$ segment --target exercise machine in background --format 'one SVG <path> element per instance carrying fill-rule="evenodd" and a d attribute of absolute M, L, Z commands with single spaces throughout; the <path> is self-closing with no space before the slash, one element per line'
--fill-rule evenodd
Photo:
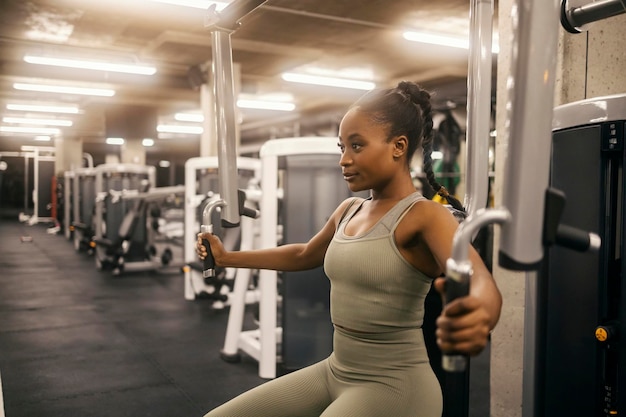
<path fill-rule="evenodd" d="M 103 164 L 95 167 L 95 212 L 93 222 L 94 226 L 95 262 L 97 269 L 111 268 L 116 276 L 124 270 L 144 270 L 153 264 L 146 260 L 147 251 L 146 244 L 146 221 L 144 207 L 145 201 L 141 200 L 133 201 L 122 197 L 127 193 L 145 192 L 155 185 L 155 167 L 127 164 Z"/>
<path fill-rule="evenodd" d="M 248 283 L 251 277 L 251 271 L 228 268 L 221 271 L 213 277 L 203 277 L 203 264 L 198 259 L 195 249 L 196 236 L 201 231 L 202 217 L 206 205 L 219 199 L 218 161 L 217 157 L 198 157 L 189 159 L 185 164 L 184 225 L 184 263 L 185 285 L 184 296 L 186 300 L 203 299 L 211 301 L 214 308 L 222 308 L 230 303 L 229 296 L 234 284 L 235 276 L 246 275 L 239 280 L 246 282 L 247 303 L 256 302 L 258 297 L 248 290 Z M 259 187 L 261 163 L 258 158 L 237 157 L 237 184 L 239 189 L 244 190 L 250 205 L 254 206 L 260 197 Z M 231 228 L 221 228 L 218 220 L 211 223 L 215 225 L 214 233 L 220 237 L 229 250 L 251 248 L 255 246 L 256 224 L 252 219 L 247 219 L 239 227 Z M 216 210 L 215 219 L 219 219 L 219 214 Z"/>

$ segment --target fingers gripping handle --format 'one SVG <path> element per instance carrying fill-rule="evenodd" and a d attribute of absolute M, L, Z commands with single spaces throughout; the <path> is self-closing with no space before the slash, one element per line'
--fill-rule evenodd
<path fill-rule="evenodd" d="M 202 239 L 202 243 L 205 247 L 207 251 L 206 257 L 203 260 L 203 278 L 215 277 L 215 261 L 211 251 L 210 244 L 208 239 Z M 207 229 L 211 229 L 211 230 L 203 230 L 203 232 L 212 233 L 212 226 L 211 224 Z"/>
<path fill-rule="evenodd" d="M 213 226 L 211 217 L 213 210 L 219 207 L 223 207 L 226 203 L 222 200 L 218 199 L 209 202 L 203 210 L 203 216 L 202 224 L 200 228 L 202 233 L 213 233 Z M 203 244 L 207 250 L 207 255 L 203 261 L 203 278 L 215 277 L 215 262 L 210 247 L 209 241 L 206 239 L 202 239 Z"/>
<path fill-rule="evenodd" d="M 445 289 L 445 304 L 449 303 L 456 299 L 469 295 L 471 268 L 471 264 L 458 264 L 449 258 L 447 265 Z M 462 372 L 467 369 L 468 357 L 464 355 L 453 352 L 447 352 L 442 355 L 442 368 L 449 372 Z"/>

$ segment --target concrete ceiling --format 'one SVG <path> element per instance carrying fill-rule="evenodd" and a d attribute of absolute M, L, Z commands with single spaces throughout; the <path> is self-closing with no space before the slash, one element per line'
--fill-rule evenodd
<path fill-rule="evenodd" d="M 7 103 L 70 103 L 79 105 L 82 113 L 69 117 L 75 124 L 63 130 L 63 136 L 82 138 L 84 151 L 99 154 L 110 150 L 104 141 L 114 116 L 137 107 L 153 109 L 159 123 L 169 123 L 176 112 L 187 112 L 200 109 L 200 94 L 189 79 L 190 68 L 206 68 L 212 60 L 211 33 L 205 26 L 207 12 L 201 9 L 176 6 L 145 0 L 2 0 L 0 18 L 0 116 L 25 117 L 24 113 L 6 110 Z M 402 79 L 415 80 L 435 92 L 435 101 L 442 106 L 449 101 L 465 105 L 468 54 L 466 50 L 410 42 L 402 38 L 403 29 L 412 29 L 468 38 L 469 30 L 469 0 L 269 0 L 242 20 L 240 28 L 231 35 L 233 60 L 241 70 L 241 92 L 254 96 L 279 93 L 291 95 L 296 105 L 295 112 L 241 110 L 242 144 L 255 144 L 272 136 L 291 136 L 298 131 L 301 135 L 333 132 L 346 107 L 361 95 L 363 91 L 288 83 L 280 78 L 282 72 L 301 72 L 314 67 L 321 71 L 341 73 L 357 70 L 381 86 L 391 85 Z M 25 54 L 65 58 L 89 58 L 93 60 L 154 65 L 158 72 L 153 76 L 125 75 L 109 72 L 69 69 L 24 63 Z M 32 83 L 81 84 L 115 89 L 114 97 L 101 98 L 20 91 L 13 88 L 16 82 Z M 148 155 L 186 158 L 199 155 L 199 135 L 182 135 L 157 140 Z M 0 151 L 36 144 L 32 137 L 0 133 Z"/>

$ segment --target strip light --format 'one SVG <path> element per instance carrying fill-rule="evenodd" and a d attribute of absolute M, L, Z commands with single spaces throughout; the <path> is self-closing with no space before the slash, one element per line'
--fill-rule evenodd
<path fill-rule="evenodd" d="M 403 33 L 403 37 L 407 40 L 417 42 L 430 44 L 434 45 L 451 47 L 463 49 L 469 49 L 469 39 L 422 32 L 407 31 Z M 499 47 L 496 43 L 492 43 L 492 53 L 499 53 Z"/>
<path fill-rule="evenodd" d="M 3 126 L 0 126 L 0 132 L 15 133 L 22 133 L 44 135 L 56 135 L 60 134 L 60 129 L 56 128 L 32 127 Z"/>
<path fill-rule="evenodd" d="M 293 111 L 295 108 L 295 104 L 288 102 L 271 101 L 249 100 L 240 99 L 236 101 L 239 108 L 258 109 L 265 110 L 288 111 Z"/>
<path fill-rule="evenodd" d="M 151 0 L 154 2 L 169 4 L 180 6 L 195 8 L 204 9 L 208 9 L 210 5 L 215 4 L 216 6 L 216 10 L 218 11 L 222 10 L 227 7 L 229 3 L 204 0 Z"/>
<path fill-rule="evenodd" d="M 375 88 L 376 84 L 372 82 L 366 81 L 327 77 L 314 75 L 293 73 L 283 73 L 282 77 L 285 81 L 334 87 L 364 90 L 370 90 Z"/>
<path fill-rule="evenodd" d="M 61 113 L 76 114 L 80 113 L 78 107 L 72 106 L 53 106 L 33 105 L 7 104 L 6 109 L 15 111 L 38 112 Z"/>
<path fill-rule="evenodd" d="M 288 102 L 273 101 L 253 100 L 239 99 L 237 102 L 237 107 L 241 108 L 265 110 L 286 111 L 293 111 L 296 107 L 294 103 Z M 197 113 L 176 113 L 174 117 L 176 121 L 200 123 L 204 121 L 204 117 L 203 114 Z"/>
<path fill-rule="evenodd" d="M 176 113 L 174 117 L 176 121 L 191 122 L 195 122 L 200 123 L 204 121 L 204 117 L 202 114 L 194 113 Z"/>
<path fill-rule="evenodd" d="M 172 133 L 195 134 L 203 134 L 203 128 L 199 126 L 193 126 L 171 125 L 157 125 L 157 132 L 164 133 Z"/>
<path fill-rule="evenodd" d="M 15 83 L 14 82 L 13 87 L 18 90 L 42 92 L 57 93 L 68 94 L 87 95 L 111 97 L 115 95 L 115 91 L 110 89 L 103 89 L 79 87 L 75 87 L 52 85 L 37 84 Z"/>
<path fill-rule="evenodd" d="M 150 138 L 144 138 L 142 141 L 142 145 L 145 147 L 149 147 L 154 146 L 154 140 Z"/>
<path fill-rule="evenodd" d="M 137 65 L 117 64 L 111 63 L 60 58 L 53 58 L 28 55 L 23 58 L 25 62 L 33 64 L 64 67 L 83 69 L 102 71 L 115 72 L 144 75 L 153 75 L 157 72 L 156 68 L 151 66 Z"/>
<path fill-rule="evenodd" d="M 123 145 L 125 142 L 124 138 L 116 137 L 110 137 L 106 138 L 106 143 L 110 145 Z"/>
<path fill-rule="evenodd" d="M 53 119 L 35 119 L 25 118 L 9 117 L 5 117 L 2 119 L 4 123 L 27 124 L 36 125 L 63 126 L 68 127 L 73 125 L 73 122 L 69 120 Z"/>

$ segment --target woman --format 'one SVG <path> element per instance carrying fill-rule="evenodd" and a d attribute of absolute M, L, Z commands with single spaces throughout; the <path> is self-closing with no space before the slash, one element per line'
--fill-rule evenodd
<path fill-rule="evenodd" d="M 440 278 L 450 255 L 453 237 L 458 223 L 447 208 L 423 197 L 416 191 L 410 175 L 410 162 L 421 141 L 427 175 L 436 190 L 450 201 L 445 189 L 435 182 L 430 162 L 433 123 L 429 93 L 411 82 L 400 82 L 396 88 L 371 91 L 358 100 L 344 116 L 339 130 L 340 163 L 344 179 L 351 191 L 371 190 L 369 199 L 350 198 L 340 204 L 320 231 L 306 243 L 285 245 L 274 248 L 240 252 L 227 252 L 217 237 L 206 233 L 198 236 L 197 252 L 202 259 L 207 255 L 202 239 L 208 239 L 217 266 L 292 271 L 310 269 L 322 265 L 331 282 L 331 317 L 334 327 L 333 352 L 327 359 L 256 387 L 208 413 L 205 417 L 278 417 L 282 416 L 349 417 L 439 417 L 442 412 L 442 397 L 439 384 L 429 364 L 421 328 L 424 311 L 424 300 L 433 282 L 439 292 L 443 293 L 444 280 Z M 442 350 L 476 355 L 485 347 L 490 330 L 496 325 L 500 313 L 501 297 L 492 277 L 476 252 L 470 249 L 473 272 L 469 295 L 449 303 L 437 320 L 437 343 Z"/>

